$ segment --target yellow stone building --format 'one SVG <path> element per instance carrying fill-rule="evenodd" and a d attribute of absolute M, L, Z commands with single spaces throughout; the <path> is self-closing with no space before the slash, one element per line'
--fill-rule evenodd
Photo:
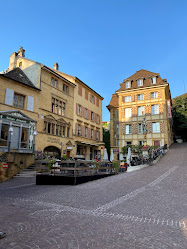
<path fill-rule="evenodd" d="M 38 62 L 25 58 L 25 50 L 21 47 L 19 51 L 12 54 L 11 53 L 9 67 L 8 71 L 0 74 L 0 112 L 7 111 L 10 118 L 16 113 L 22 116 L 22 121 L 25 118 L 31 118 L 32 126 L 32 133 L 30 124 L 27 125 L 27 130 L 25 130 L 25 149 L 29 149 L 29 138 L 31 135 L 32 141 L 28 154 L 35 150 L 37 154 L 37 158 L 41 158 L 41 155 L 62 157 L 64 154 L 68 157 L 86 159 L 103 158 L 104 150 L 102 139 L 102 97 L 78 78 L 63 73 L 59 71 L 58 63 L 54 63 L 54 68 L 50 68 Z M 17 147 L 13 148 L 7 144 L 13 144 L 13 139 L 6 135 L 7 142 L 3 147 L 3 140 L 5 139 L 4 130 L 4 126 L 0 126 L 0 153 L 20 151 L 22 147 L 20 143 L 21 139 L 22 128 L 17 129 L 18 122 L 12 119 L 8 124 L 8 133 L 11 126 L 14 131 L 14 138 L 17 137 Z M 5 124 L 1 114 L 0 113 L 0 124 Z M 22 127 L 21 122 L 18 126 Z"/>
<path fill-rule="evenodd" d="M 116 91 L 112 96 L 110 103 L 107 107 L 110 112 L 110 123 L 111 147 L 116 155 L 122 153 L 122 147 L 128 145 L 144 145 L 146 144 L 152 146 L 154 145 L 159 146 L 166 144 L 170 146 L 172 142 L 171 110 L 171 97 L 169 85 L 166 79 L 161 79 L 160 75 L 146 70 L 140 70 L 128 78 L 123 81 L 119 90 Z"/>

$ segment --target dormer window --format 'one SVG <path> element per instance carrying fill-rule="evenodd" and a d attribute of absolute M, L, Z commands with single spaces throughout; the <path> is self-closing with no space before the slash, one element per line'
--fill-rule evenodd
<path fill-rule="evenodd" d="M 138 79 L 137 83 L 138 85 L 138 87 L 143 86 L 143 79 Z"/>
<path fill-rule="evenodd" d="M 131 88 L 131 83 L 132 82 L 128 81 L 126 83 L 126 88 Z"/>
<path fill-rule="evenodd" d="M 151 84 L 156 84 L 156 76 L 153 76 L 151 79 Z"/>

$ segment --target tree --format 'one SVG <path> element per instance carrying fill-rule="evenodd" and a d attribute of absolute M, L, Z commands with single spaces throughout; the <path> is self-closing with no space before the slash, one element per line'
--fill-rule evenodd
<path fill-rule="evenodd" d="M 172 102 L 172 108 L 173 126 L 173 131 L 175 136 L 180 136 L 185 140 L 187 140 L 187 94 L 183 94 L 185 95 L 182 95 L 173 99 Z"/>
<path fill-rule="evenodd" d="M 105 147 L 107 150 L 108 155 L 110 155 L 110 131 L 104 128 L 103 129 L 103 142 L 105 143 Z"/>

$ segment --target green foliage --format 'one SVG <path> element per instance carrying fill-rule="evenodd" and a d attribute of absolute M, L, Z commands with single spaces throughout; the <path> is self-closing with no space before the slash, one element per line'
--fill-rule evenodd
<path fill-rule="evenodd" d="M 185 140 L 187 140 L 187 94 L 185 94 L 176 98 L 171 102 L 173 102 L 172 109 L 173 125 L 173 129 L 174 135 L 179 136 L 180 136 Z"/>
<path fill-rule="evenodd" d="M 113 161 L 112 164 L 113 169 L 114 168 L 116 173 L 118 173 L 120 166 L 120 161 Z"/>
<path fill-rule="evenodd" d="M 66 160 L 67 158 L 68 157 L 64 154 L 62 157 L 62 160 Z"/>
<path fill-rule="evenodd" d="M 56 163 L 56 159 L 54 158 L 50 160 L 49 161 L 48 166 L 50 172 L 52 169 L 52 165 Z"/>
<path fill-rule="evenodd" d="M 128 150 L 129 146 L 131 149 L 131 153 L 133 153 L 134 155 L 134 153 L 138 155 L 139 157 L 142 153 L 142 147 L 144 146 L 138 145 L 129 145 L 122 147 L 122 151 L 123 155 L 128 154 Z"/>
<path fill-rule="evenodd" d="M 108 155 L 110 155 L 110 131 L 103 128 L 103 142 L 105 143 L 105 147 L 107 150 Z"/>

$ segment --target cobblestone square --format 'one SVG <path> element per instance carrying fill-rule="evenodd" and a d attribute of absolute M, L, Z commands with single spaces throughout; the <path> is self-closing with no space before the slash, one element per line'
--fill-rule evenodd
<path fill-rule="evenodd" d="M 174 144 L 168 152 L 156 165 L 144 168 L 142 170 L 126 173 L 121 173 L 117 175 L 75 186 L 41 186 L 35 185 L 35 178 L 15 178 L 0 184 L 0 231 L 6 232 L 6 237 L 0 239 L 0 249 L 87 249 L 91 248 L 98 249 L 109 249 L 114 248 L 131 249 L 135 248 L 142 249 L 158 249 L 187 248 L 187 182 L 186 178 L 187 174 L 187 143 L 182 144 Z"/>

